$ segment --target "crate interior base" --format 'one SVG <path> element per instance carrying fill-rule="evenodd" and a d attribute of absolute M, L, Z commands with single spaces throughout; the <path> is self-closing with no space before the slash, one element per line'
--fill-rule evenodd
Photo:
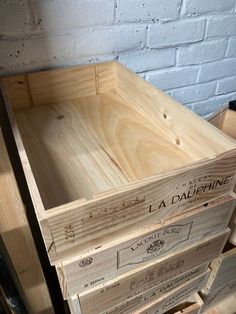
<path fill-rule="evenodd" d="M 164 94 L 116 63 L 109 64 L 36 73 L 16 78 L 11 78 L 6 83 L 11 93 L 10 100 L 26 153 L 38 187 L 45 210 L 80 199 L 90 199 L 99 194 L 127 185 L 132 182 L 152 176 L 169 172 L 206 159 L 213 158 L 227 150 L 233 149 L 235 145 L 221 135 L 219 131 Z M 16 84 L 15 95 L 11 90 Z"/>
<path fill-rule="evenodd" d="M 121 186 L 133 180 L 142 178 L 181 167 L 192 162 L 194 158 L 165 135 L 161 128 L 155 125 L 147 118 L 137 111 L 132 110 L 126 102 L 114 92 L 107 94 L 81 98 L 60 103 L 27 108 L 16 112 L 16 117 L 31 164 L 34 173 L 46 207 L 51 207 L 84 197 L 88 199 L 101 192 Z"/>

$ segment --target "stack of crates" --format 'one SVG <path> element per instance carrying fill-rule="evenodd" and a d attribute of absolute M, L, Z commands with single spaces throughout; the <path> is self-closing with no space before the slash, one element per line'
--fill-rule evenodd
<path fill-rule="evenodd" d="M 235 197 L 233 192 L 236 169 L 236 144 L 234 140 L 118 63 L 111 62 L 100 64 L 47 71 L 10 77 L 2 79 L 2 90 L 28 186 L 51 264 L 56 267 L 63 295 L 68 302 L 72 313 L 93 314 L 109 313 L 126 314 L 179 313 L 196 313 L 202 310 L 202 302 L 196 293 L 205 287 L 210 273 L 209 263 L 222 252 L 230 232 L 228 224 L 233 212 Z"/>

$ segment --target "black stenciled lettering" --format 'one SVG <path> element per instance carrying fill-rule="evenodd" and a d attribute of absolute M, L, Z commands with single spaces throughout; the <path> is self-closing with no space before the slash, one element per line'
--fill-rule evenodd
<path fill-rule="evenodd" d="M 64 230 L 65 238 L 66 240 L 73 239 L 75 237 L 75 233 L 73 229 L 73 225 L 71 224 L 70 224 L 66 226 L 65 225 Z"/>

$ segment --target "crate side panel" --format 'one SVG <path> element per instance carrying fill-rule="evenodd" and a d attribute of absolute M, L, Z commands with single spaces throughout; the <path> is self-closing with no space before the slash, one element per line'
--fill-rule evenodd
<path fill-rule="evenodd" d="M 29 107 L 33 105 L 31 93 L 29 87 L 27 75 L 19 75 L 17 76 L 3 78 L 1 82 L 1 86 L 5 97 L 7 101 L 11 106 L 15 110 Z"/>
<path fill-rule="evenodd" d="M 28 74 L 28 79 L 32 97 L 34 105 L 40 105 L 47 104 L 69 100 L 74 99 L 85 96 L 97 95 L 96 94 L 95 66 L 89 66 L 87 67 L 83 67 L 52 70 L 38 73 Z"/>
<path fill-rule="evenodd" d="M 87 307 L 84 311 L 89 314 L 95 313 L 106 312 L 106 314 L 129 314 L 134 309 L 138 307 L 143 306 L 148 303 L 154 298 L 162 298 L 171 291 L 172 291 L 186 283 L 203 274 L 206 273 L 207 269 L 208 263 L 197 267 L 183 274 L 181 274 L 163 283 L 145 291 L 141 294 L 130 298 L 126 302 L 119 304 L 112 308 L 108 309 L 107 308 L 111 303 L 110 299 L 105 305 L 104 303 L 103 308 L 99 307 L 96 308 L 96 311 L 91 311 Z"/>
<path fill-rule="evenodd" d="M 131 298 L 143 293 L 147 290 L 168 280 L 172 279 L 176 276 L 209 261 L 220 253 L 228 235 L 228 230 L 216 236 L 205 239 L 198 242 L 189 248 L 170 255 L 160 262 L 151 262 L 144 267 L 139 267 L 134 270 L 127 273 L 99 286 L 92 288 L 91 284 L 88 282 L 87 292 L 81 293 L 80 298 L 81 307 L 87 306 L 96 308 L 100 304 L 105 304 L 111 299 L 114 305 L 119 303 L 126 302 Z"/>
<path fill-rule="evenodd" d="M 173 141 L 177 141 L 187 153 L 191 154 L 193 158 L 199 159 L 205 157 L 212 157 L 219 153 L 222 153 L 235 147 L 235 143 L 231 139 L 226 137 L 223 133 L 182 105 L 178 103 L 159 90 L 135 75 L 129 70 L 118 64 L 116 64 L 117 68 L 117 91 L 131 103 L 129 104 L 149 117 L 149 119 L 166 130 L 167 135 L 171 137 Z"/>
<path fill-rule="evenodd" d="M 60 213 L 58 209 L 50 214 L 50 210 L 47 219 L 56 249 L 56 256 L 50 256 L 52 262 L 74 253 L 77 250 L 84 247 L 99 246 L 101 242 L 101 237 L 110 236 L 119 231 L 124 234 L 128 229 L 130 233 L 140 227 L 144 227 L 154 223 L 158 223 L 162 219 L 173 217 L 188 210 L 219 196 L 231 192 L 233 187 L 236 158 L 236 156 L 231 156 L 215 161 L 210 161 L 191 169 L 180 172 L 176 172 L 171 176 L 164 178 L 160 178 L 153 182 L 145 184 L 141 182 L 134 185 L 127 191 L 114 194 L 110 193 L 107 197 L 98 198 L 83 205 L 72 208 L 69 206 Z M 73 239 L 65 237 L 65 229 L 69 224 L 73 232 Z"/>
<path fill-rule="evenodd" d="M 210 202 L 208 206 L 199 208 L 171 219 L 163 220 L 161 223 L 148 228 L 142 228 L 136 232 L 122 238 L 118 238 L 116 242 L 108 242 L 104 245 L 91 250 L 87 249 L 86 253 L 77 255 L 73 260 L 68 259 L 64 262 L 62 262 L 64 275 L 71 294 L 77 293 L 80 288 L 88 282 L 95 282 L 101 273 L 103 279 L 100 283 L 104 282 L 114 277 L 133 269 L 138 266 L 145 265 L 148 261 L 156 259 L 160 260 L 166 256 L 177 251 L 181 248 L 185 248 L 199 240 L 222 231 L 226 228 L 234 206 L 234 200 L 230 197 L 223 197 L 218 200 Z M 211 221 L 211 225 L 209 227 L 209 221 Z M 93 262 L 89 264 L 89 260 Z"/>
<path fill-rule="evenodd" d="M 171 308 L 185 299 L 189 297 L 193 294 L 199 291 L 204 285 L 206 281 L 208 276 L 208 272 L 203 275 L 202 275 L 186 284 L 181 286 L 174 291 L 175 292 L 170 293 L 165 297 L 158 299 L 154 300 L 148 305 L 140 308 L 134 311 L 133 310 L 133 314 L 155 314 L 157 309 L 158 309 L 158 313 L 162 314 L 169 310 Z"/>

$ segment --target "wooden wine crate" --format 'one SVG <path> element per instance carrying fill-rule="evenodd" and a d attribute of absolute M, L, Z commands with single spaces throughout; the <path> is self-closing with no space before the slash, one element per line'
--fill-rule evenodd
<path fill-rule="evenodd" d="M 225 297 L 220 301 L 212 307 L 210 307 L 205 311 L 201 313 L 208 314 L 233 314 L 235 313 L 236 305 L 236 290 L 235 292 Z"/>
<path fill-rule="evenodd" d="M 206 286 L 203 290 L 205 294 L 210 294 L 221 287 L 235 279 L 236 281 L 236 246 L 232 244 L 229 242 L 227 242 L 222 253 L 216 258 L 211 262 L 210 266 L 211 272 Z"/>
<path fill-rule="evenodd" d="M 154 287 L 145 291 L 140 295 L 127 300 L 126 302 L 119 304 L 109 309 L 104 309 L 98 308 L 94 311 L 90 312 L 88 308 L 85 310 L 81 310 L 79 299 L 77 296 L 68 299 L 71 309 L 72 313 L 79 313 L 83 314 L 84 313 L 88 314 L 92 313 L 101 314 L 128 314 L 132 313 L 138 308 L 145 305 L 150 303 L 150 300 L 155 299 L 162 298 L 166 295 L 170 293 L 170 291 L 175 291 L 179 287 L 191 282 L 195 279 L 198 279 L 201 275 L 205 275 L 208 269 L 208 263 L 199 266 L 183 274 L 178 275 L 172 279 L 162 283 L 162 284 Z"/>
<path fill-rule="evenodd" d="M 203 302 L 198 293 L 196 293 L 190 296 L 190 297 L 180 304 L 170 310 L 169 310 L 164 314 L 200 314 L 203 306 Z"/>
<path fill-rule="evenodd" d="M 202 206 L 170 219 L 161 221 L 161 223 L 153 225 L 148 228 L 140 228 L 134 233 L 128 233 L 125 237 L 121 237 L 115 241 L 104 243 L 100 243 L 101 247 L 76 256 L 63 262 L 57 267 L 57 271 L 61 286 L 62 291 L 65 298 L 78 294 L 115 277 L 123 274 L 133 269 L 138 266 L 144 266 L 151 260 L 159 261 L 169 255 L 177 251 L 181 248 L 185 248 L 199 240 L 222 231 L 227 227 L 235 205 L 235 194 L 220 197 Z"/>
<path fill-rule="evenodd" d="M 225 106 L 220 110 L 209 117 L 208 120 L 210 123 L 220 129 L 228 135 L 235 139 L 236 139 L 236 111 L 228 108 L 228 106 Z"/>
<path fill-rule="evenodd" d="M 159 222 L 161 219 L 171 217 L 204 203 L 214 198 L 232 192 L 236 169 L 236 146 L 235 142 L 204 120 L 116 62 L 46 71 L 4 78 L 0 82 L 25 175 L 42 232 L 50 261 L 54 264 L 75 253 L 98 247 L 102 239 L 127 233 L 138 228 Z"/>
<path fill-rule="evenodd" d="M 235 139 L 236 139 L 236 111 L 234 110 L 229 109 L 228 107 L 224 107 L 219 111 L 214 114 L 208 118 L 208 121 L 223 131 L 228 135 Z M 232 243 L 236 245 L 236 209 L 235 209 L 230 222 L 231 234 L 229 239 Z M 234 191 L 236 191 L 236 187 L 235 186 Z"/>
<path fill-rule="evenodd" d="M 149 303 L 154 297 L 155 299 L 162 298 L 166 294 L 184 284 L 203 274 L 207 272 L 208 262 L 195 268 L 183 274 L 177 276 L 172 279 L 166 281 L 161 284 L 154 287 L 143 292 L 142 294 L 114 307 L 101 313 L 108 314 L 128 314 L 135 309 L 145 305 Z"/>
<path fill-rule="evenodd" d="M 236 292 L 236 279 L 233 279 L 233 280 L 225 284 L 218 289 L 213 291 L 209 294 L 207 295 L 203 293 L 201 295 L 203 299 L 204 303 L 203 310 L 204 311 L 215 305 L 222 300 L 227 297 Z"/>
<path fill-rule="evenodd" d="M 81 312 L 78 296 L 76 295 L 72 297 L 67 299 L 67 301 L 69 308 L 71 314 L 81 314 Z"/>
<path fill-rule="evenodd" d="M 199 291 L 204 285 L 205 284 L 208 277 L 209 272 L 206 273 L 195 278 L 187 283 L 184 284 L 172 291 L 160 298 L 157 298 L 153 297 L 153 299 L 147 304 L 136 309 L 131 311 L 130 314 L 163 314 L 167 312 L 167 311 L 183 301 L 187 298 Z"/>
<path fill-rule="evenodd" d="M 182 249 L 169 255 L 165 258 L 155 262 L 151 261 L 146 266 L 138 267 L 133 270 L 96 287 L 86 292 L 79 294 L 79 296 L 82 313 L 98 313 L 122 303 L 128 302 L 135 297 L 139 297 L 147 291 L 164 283 L 183 273 L 191 270 L 196 267 L 208 262 L 220 254 L 223 248 L 229 233 L 229 229 L 214 236 L 209 236 L 204 239 L 197 242 L 186 249 Z"/>

